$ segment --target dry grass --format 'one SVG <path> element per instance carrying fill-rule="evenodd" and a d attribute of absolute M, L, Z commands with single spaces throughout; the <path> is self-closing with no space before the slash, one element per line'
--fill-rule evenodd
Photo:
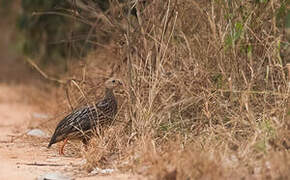
<path fill-rule="evenodd" d="M 96 166 L 107 167 L 112 166 L 124 171 L 145 174 L 154 179 L 290 179 L 290 157 L 289 153 L 290 139 L 289 131 L 290 127 L 289 80 L 286 64 L 289 59 L 287 47 L 289 47 L 279 13 L 286 1 L 253 2 L 249 1 L 202 1 L 178 0 L 176 1 L 148 1 L 145 5 L 136 1 L 137 17 L 131 16 L 116 10 L 119 4 L 115 2 L 105 15 L 111 21 L 99 21 L 108 34 L 112 34 L 111 43 L 102 47 L 96 54 L 88 57 L 85 65 L 80 68 L 74 68 L 73 74 L 80 80 L 69 86 L 72 104 L 77 104 L 84 99 L 95 99 L 89 95 L 102 91 L 101 84 L 103 78 L 113 75 L 121 77 L 127 86 L 117 94 L 120 98 L 120 111 L 117 118 L 117 123 L 104 131 L 102 136 L 93 139 L 88 151 L 81 152 L 88 162 L 85 167 L 89 170 Z M 119 20 L 114 19 L 118 14 Z"/>

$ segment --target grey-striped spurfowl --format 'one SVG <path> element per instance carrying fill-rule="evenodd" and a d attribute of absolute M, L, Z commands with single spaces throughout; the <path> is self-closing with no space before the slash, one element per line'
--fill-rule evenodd
<path fill-rule="evenodd" d="M 90 138 L 96 128 L 101 126 L 112 122 L 117 112 L 117 102 L 113 90 L 117 87 L 122 85 L 121 81 L 116 79 L 111 78 L 105 82 L 105 94 L 104 98 L 93 106 L 87 106 L 76 110 L 70 114 L 65 117 L 64 119 L 59 122 L 55 130 L 54 134 L 53 134 L 49 143 L 48 148 L 53 144 L 64 140 L 63 144 L 59 150 L 59 154 L 64 155 L 63 150 L 67 140 L 72 139 L 79 139 L 86 143 Z"/>

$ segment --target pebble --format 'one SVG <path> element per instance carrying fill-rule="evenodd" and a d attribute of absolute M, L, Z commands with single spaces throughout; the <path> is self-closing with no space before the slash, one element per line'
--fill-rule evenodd
<path fill-rule="evenodd" d="M 27 133 L 27 135 L 32 136 L 38 137 L 42 137 L 45 138 L 49 136 L 41 130 L 39 129 L 31 129 L 33 130 L 29 130 Z"/>
<path fill-rule="evenodd" d="M 46 114 L 38 113 L 32 113 L 32 117 L 38 119 L 46 119 L 50 118 L 50 116 Z"/>
<path fill-rule="evenodd" d="M 89 175 L 102 174 L 106 174 L 114 172 L 114 169 L 101 169 L 97 167 L 96 168 L 88 174 L 91 174 Z"/>
<path fill-rule="evenodd" d="M 72 178 L 64 175 L 58 172 L 50 172 L 48 173 L 43 175 L 36 180 L 73 180 Z"/>

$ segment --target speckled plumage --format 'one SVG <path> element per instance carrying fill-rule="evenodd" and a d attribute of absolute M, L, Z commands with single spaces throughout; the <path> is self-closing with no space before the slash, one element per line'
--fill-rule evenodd
<path fill-rule="evenodd" d="M 113 89 L 121 84 L 120 80 L 111 79 L 106 82 L 106 89 L 104 98 L 99 102 L 94 105 L 96 106 L 87 106 L 76 110 L 70 114 L 65 117 L 57 126 L 48 146 L 49 148 L 53 144 L 61 141 L 67 139 L 82 139 L 85 143 L 89 139 L 93 131 L 96 127 L 111 123 L 114 119 L 117 112 L 117 101 L 113 93 Z"/>

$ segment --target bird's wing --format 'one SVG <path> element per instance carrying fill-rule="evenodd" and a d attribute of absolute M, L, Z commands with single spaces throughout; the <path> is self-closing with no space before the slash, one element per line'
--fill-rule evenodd
<path fill-rule="evenodd" d="M 57 132 L 61 132 L 63 134 L 67 134 L 72 133 L 78 131 L 86 131 L 92 128 L 94 120 L 96 116 L 96 112 L 95 108 L 91 107 L 85 107 L 77 110 L 65 117 L 58 125 L 56 130 Z"/>
<path fill-rule="evenodd" d="M 97 126 L 97 125 L 102 119 L 100 119 L 101 117 L 102 117 L 100 112 L 96 110 L 94 106 L 90 106 L 92 107 L 85 107 L 78 109 L 67 116 L 61 121 L 59 123 L 52 137 L 48 146 L 49 147 L 53 144 L 62 140 L 71 135 L 74 136 L 78 136 L 82 134 L 85 134 L 85 132 L 92 129 Z M 101 120 L 97 121 L 96 120 L 98 119 L 99 119 Z"/>

